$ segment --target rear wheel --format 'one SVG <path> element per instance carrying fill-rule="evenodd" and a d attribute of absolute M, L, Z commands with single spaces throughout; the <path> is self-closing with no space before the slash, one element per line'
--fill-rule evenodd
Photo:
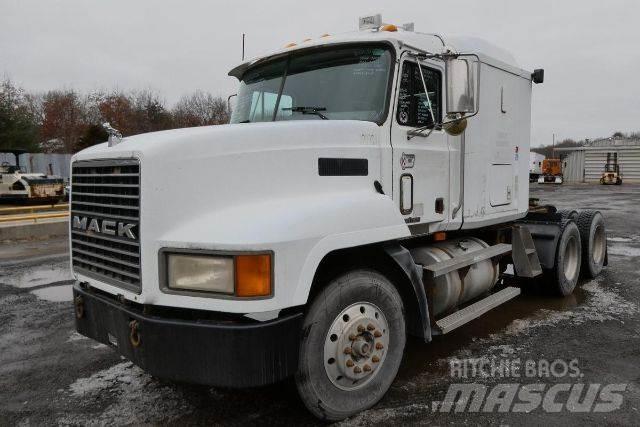
<path fill-rule="evenodd" d="M 305 318 L 299 357 L 299 368 L 296 377 L 296 385 L 301 398 L 307 408 L 318 418 L 331 421 L 340 420 L 370 407 L 379 401 L 386 392 L 395 378 L 403 355 L 406 339 L 405 322 L 401 297 L 393 285 L 383 276 L 376 272 L 368 270 L 358 270 L 346 274 L 328 284 L 314 300 Z"/>
<path fill-rule="evenodd" d="M 557 213 L 561 215 L 563 220 L 568 219 L 577 220 L 578 216 L 578 212 L 575 210 L 569 209 L 565 209 L 563 210 L 559 210 Z"/>
<path fill-rule="evenodd" d="M 605 263 L 607 246 L 606 230 L 603 215 L 598 211 L 587 210 L 580 213 L 577 220 L 577 225 L 580 232 L 582 251 L 582 272 L 585 277 L 594 278 L 601 272 Z"/>
<path fill-rule="evenodd" d="M 562 221 L 560 236 L 556 251 L 553 268 L 546 271 L 544 276 L 545 282 L 551 282 L 556 293 L 562 296 L 566 296 L 572 294 L 577 284 L 579 278 L 581 261 L 581 243 L 579 230 L 575 222 L 567 219 Z"/>

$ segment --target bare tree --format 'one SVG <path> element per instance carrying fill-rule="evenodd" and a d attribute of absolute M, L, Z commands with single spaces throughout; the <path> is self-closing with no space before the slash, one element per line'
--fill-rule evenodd
<path fill-rule="evenodd" d="M 230 116 L 226 100 L 221 97 L 214 96 L 199 90 L 191 94 L 182 97 L 173 109 L 174 123 L 177 127 L 188 127 L 223 124 L 228 122 Z"/>

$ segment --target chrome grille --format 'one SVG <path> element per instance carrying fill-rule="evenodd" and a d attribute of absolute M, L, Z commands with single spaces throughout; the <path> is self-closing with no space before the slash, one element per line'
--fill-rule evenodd
<path fill-rule="evenodd" d="M 71 247 L 73 267 L 77 272 L 125 289 L 139 293 L 141 289 L 140 266 L 140 168 L 138 160 L 129 159 L 125 160 L 102 160 L 73 162 L 72 169 L 71 211 Z M 131 238 L 119 228 L 123 224 L 133 224 L 131 231 L 135 238 Z M 102 222 L 106 220 L 108 227 Z"/>

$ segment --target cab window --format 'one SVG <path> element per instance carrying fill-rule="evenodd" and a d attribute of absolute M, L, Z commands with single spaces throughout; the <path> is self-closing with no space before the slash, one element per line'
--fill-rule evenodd
<path fill-rule="evenodd" d="M 430 112 L 419 69 L 417 64 L 412 62 L 405 62 L 402 69 L 400 89 L 398 98 L 397 119 L 398 123 L 405 126 L 418 127 L 434 127 L 434 122 Z M 427 88 L 428 94 L 436 124 L 441 123 L 442 111 L 442 76 L 440 71 L 428 67 L 422 66 L 422 71 Z"/>

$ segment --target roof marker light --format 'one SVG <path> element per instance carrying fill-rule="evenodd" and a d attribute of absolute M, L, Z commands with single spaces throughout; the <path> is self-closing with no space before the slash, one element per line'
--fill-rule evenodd
<path fill-rule="evenodd" d="M 359 18 L 359 30 L 361 31 L 371 29 L 378 29 L 382 24 L 382 18 L 381 14 L 375 14 L 377 15 L 365 16 Z"/>
<path fill-rule="evenodd" d="M 331 35 L 327 33 L 324 34 L 319 37 L 323 38 L 328 37 Z"/>
<path fill-rule="evenodd" d="M 380 31 L 396 32 L 398 31 L 398 27 L 396 25 L 390 24 L 384 24 L 380 29 Z"/>
<path fill-rule="evenodd" d="M 286 46 L 285 44 L 285 48 L 290 48 L 296 46 L 297 46 L 297 44 L 293 42 L 290 43 L 289 42 Z"/>
<path fill-rule="evenodd" d="M 401 28 L 405 31 L 409 32 L 413 32 L 415 27 L 414 23 L 412 21 L 411 23 L 407 23 L 403 24 Z"/>

